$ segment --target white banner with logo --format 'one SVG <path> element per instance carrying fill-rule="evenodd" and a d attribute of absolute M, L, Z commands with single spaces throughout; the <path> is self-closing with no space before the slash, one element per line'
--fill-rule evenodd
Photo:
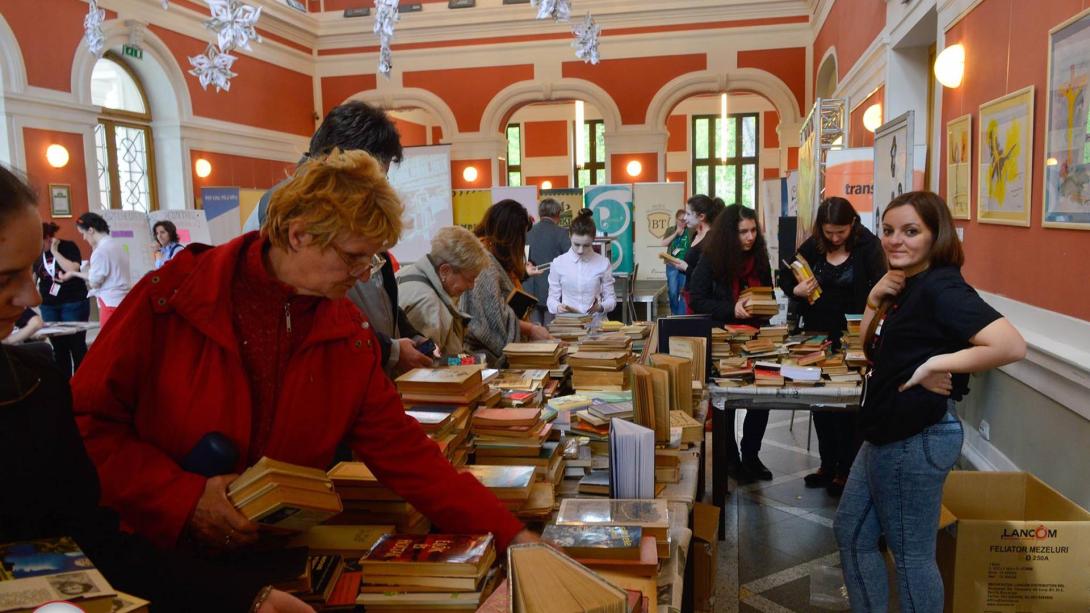
<path fill-rule="evenodd" d="M 678 182 L 669 183 L 638 183 L 634 185 L 633 195 L 634 207 L 634 249 L 635 261 L 639 266 L 638 278 L 662 280 L 666 278 L 665 263 L 658 255 L 668 250 L 661 244 L 668 229 L 675 224 L 675 213 L 685 207 L 685 184 Z"/>

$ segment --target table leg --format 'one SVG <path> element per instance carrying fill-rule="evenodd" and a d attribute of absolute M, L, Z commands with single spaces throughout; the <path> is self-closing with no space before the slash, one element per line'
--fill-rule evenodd
<path fill-rule="evenodd" d="M 712 504 L 720 507 L 719 528 L 719 540 L 725 540 L 725 504 L 728 491 L 727 468 L 728 461 L 726 439 L 728 426 L 725 411 L 713 403 L 710 409 L 712 416 L 712 452 L 713 456 L 712 475 Z"/>
<path fill-rule="evenodd" d="M 706 436 L 702 435 L 699 447 L 699 460 L 697 489 L 696 498 L 696 502 L 703 502 L 706 488 L 706 465 L 707 461 Z M 711 401 L 709 398 L 708 403 L 708 408 L 709 412 L 713 410 L 711 406 Z"/>

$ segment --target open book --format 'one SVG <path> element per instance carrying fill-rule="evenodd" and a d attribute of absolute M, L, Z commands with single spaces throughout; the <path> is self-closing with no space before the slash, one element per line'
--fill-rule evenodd
<path fill-rule="evenodd" d="M 571 558 L 545 544 L 512 545 L 508 550 L 508 587 L 510 599 L 510 611 L 518 613 L 629 613 L 628 594 Z"/>

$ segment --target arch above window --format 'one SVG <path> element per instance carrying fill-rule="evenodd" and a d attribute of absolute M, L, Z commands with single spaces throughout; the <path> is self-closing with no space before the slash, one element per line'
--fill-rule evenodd
<path fill-rule="evenodd" d="M 148 108 L 142 89 L 127 67 L 107 55 L 96 62 L 92 71 L 91 84 L 92 103 L 96 105 L 111 110 L 120 111 L 144 115 L 148 115 Z"/>

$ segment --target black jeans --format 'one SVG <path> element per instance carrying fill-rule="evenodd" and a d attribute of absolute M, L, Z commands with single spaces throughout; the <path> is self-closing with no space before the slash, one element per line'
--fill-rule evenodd
<path fill-rule="evenodd" d="M 66 379 L 70 378 L 79 366 L 87 351 L 86 338 L 86 332 L 79 332 L 74 334 L 56 336 L 50 339 L 53 347 L 55 361 Z M 64 303 L 53 305 L 41 305 L 41 315 L 45 322 L 83 322 L 88 321 L 90 312 L 90 304 L 88 300 Z"/>
<path fill-rule="evenodd" d="M 741 461 L 747 461 L 757 460 L 769 419 L 769 410 L 751 410 L 747 411 L 743 424 L 743 436 L 741 446 Z M 728 447 L 728 456 L 731 462 L 737 463 L 739 456 L 739 450 L 735 435 L 735 423 L 736 409 L 725 409 L 725 417 L 729 428 Z"/>
<path fill-rule="evenodd" d="M 860 445 L 857 439 L 856 414 L 844 412 L 813 411 L 814 426 L 818 440 L 818 449 L 821 460 L 821 466 L 824 471 L 838 477 L 847 477 Z"/>

